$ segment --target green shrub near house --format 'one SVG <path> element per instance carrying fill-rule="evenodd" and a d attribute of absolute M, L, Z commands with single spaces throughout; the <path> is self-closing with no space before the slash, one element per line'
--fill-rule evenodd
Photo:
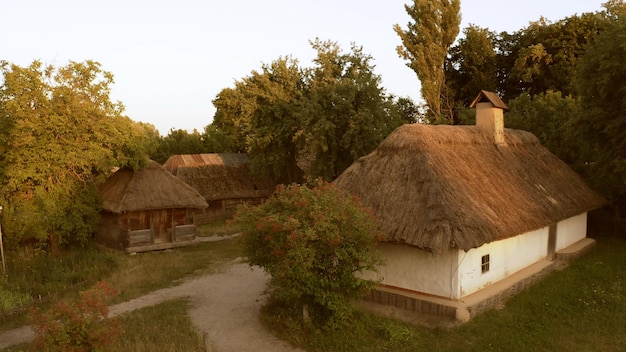
<path fill-rule="evenodd" d="M 306 323 L 332 328 L 345 325 L 350 321 L 354 302 L 368 293 L 375 282 L 358 277 L 359 273 L 374 270 L 383 262 L 375 244 L 382 236 L 374 217 L 364 208 L 356 197 L 346 194 L 328 183 L 318 180 L 310 186 L 291 185 L 285 187 L 279 186 L 274 194 L 262 205 L 254 207 L 239 207 L 234 221 L 240 225 L 247 257 L 251 265 L 258 265 L 271 275 L 271 297 L 295 308 L 299 308 L 301 313 L 294 313 Z"/>

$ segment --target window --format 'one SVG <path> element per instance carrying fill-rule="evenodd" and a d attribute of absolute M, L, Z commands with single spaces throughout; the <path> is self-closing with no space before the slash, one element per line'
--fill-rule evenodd
<path fill-rule="evenodd" d="M 490 255 L 488 254 L 481 257 L 481 272 L 484 273 L 488 272 L 490 269 Z"/>

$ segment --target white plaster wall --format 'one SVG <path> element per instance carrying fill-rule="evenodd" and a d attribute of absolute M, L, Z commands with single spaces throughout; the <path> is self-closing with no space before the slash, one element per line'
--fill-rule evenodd
<path fill-rule="evenodd" d="M 386 264 L 378 269 L 378 272 L 366 272 L 360 276 L 366 279 L 382 279 L 381 284 L 452 299 L 460 299 L 509 276 L 539 261 L 547 256 L 549 227 L 544 228 L 506 239 L 486 244 L 478 248 L 465 252 L 458 250 L 451 250 L 439 255 L 408 246 L 384 243 L 378 245 Z M 556 250 L 562 249 L 586 237 L 587 219 L 587 212 L 562 221 L 557 224 L 557 236 Z M 481 273 L 481 257 L 490 254 L 490 270 L 486 273 Z"/>
<path fill-rule="evenodd" d="M 556 249 L 557 251 L 567 247 L 570 245 L 579 241 L 586 237 L 587 231 L 587 214 L 586 212 L 561 221 L 557 224 Z"/>
<path fill-rule="evenodd" d="M 535 263 L 547 256 L 547 250 L 549 227 L 540 229 L 510 238 L 486 244 L 476 249 L 472 249 L 466 253 L 461 252 L 459 260 L 460 297 L 464 297 L 477 291 Z M 481 271 L 481 256 L 490 254 L 490 270 L 483 274 Z"/>
<path fill-rule="evenodd" d="M 439 255 L 435 255 L 427 251 L 405 245 L 380 243 L 379 248 L 386 264 L 378 269 L 378 272 L 366 272 L 361 277 L 367 279 L 382 279 L 382 284 L 390 286 L 453 299 L 459 299 L 459 289 L 456 271 L 460 250 L 451 250 Z"/>

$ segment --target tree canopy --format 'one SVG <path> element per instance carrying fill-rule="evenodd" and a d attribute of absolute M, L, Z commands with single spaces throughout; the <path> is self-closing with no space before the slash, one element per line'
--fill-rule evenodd
<path fill-rule="evenodd" d="M 626 123 L 624 97 L 625 32 L 624 21 L 626 6 L 623 0 L 611 0 L 603 4 L 604 10 L 593 13 L 576 14 L 554 22 L 542 18 L 513 33 L 497 33 L 472 25 L 464 29 L 462 37 L 449 49 L 445 67 L 449 95 L 454 104 L 454 123 L 473 123 L 473 114 L 469 114 L 466 107 L 481 89 L 496 91 L 511 107 L 505 118 L 506 126 L 532 131 L 545 146 L 586 177 L 589 182 L 609 199 L 612 207 L 620 213 L 626 212 L 626 162 Z"/>
<path fill-rule="evenodd" d="M 3 220 L 9 244 L 15 244 L 22 240 L 47 241 L 54 245 L 58 243 L 83 242 L 89 239 L 98 221 L 98 210 L 101 205 L 95 186 L 117 167 L 139 168 L 147 162 L 146 156 L 149 148 L 148 126 L 134 123 L 122 114 L 124 108 L 121 103 L 111 101 L 109 97 L 113 75 L 101 69 L 97 61 L 71 62 L 65 67 L 44 66 L 40 61 L 34 61 L 29 67 L 22 67 L 4 62 L 0 66 L 4 81 L 0 87 L 0 127 L 2 137 L 0 141 L 0 197 L 5 209 Z"/>
<path fill-rule="evenodd" d="M 580 158 L 588 147 L 585 141 L 575 137 L 571 127 L 572 122 L 582 114 L 580 100 L 571 96 L 564 96 L 560 91 L 547 91 L 547 92 L 535 95 L 524 93 L 508 102 L 509 111 L 506 116 L 507 127 L 529 131 L 533 133 L 546 148 L 570 165 L 574 166 L 580 171 L 580 162 L 586 158 Z"/>
<path fill-rule="evenodd" d="M 359 157 L 371 152 L 384 137 L 402 122 L 400 113 L 406 113 L 380 85 L 380 77 L 373 72 L 372 57 L 363 53 L 362 48 L 353 45 L 349 53 L 344 53 L 335 42 L 316 40 L 310 43 L 317 52 L 313 67 L 302 69 L 292 57 L 280 58 L 270 64 L 264 64 L 259 71 L 254 71 L 248 76 L 235 83 L 235 87 L 223 89 L 213 102 L 217 109 L 212 125 L 230 136 L 236 148 L 249 154 L 253 171 L 270 176 L 282 183 L 301 182 L 305 173 L 309 176 L 332 180 Z M 408 107 L 407 98 L 403 98 L 403 104 Z"/>
<path fill-rule="evenodd" d="M 298 139 L 297 133 L 301 125 L 301 120 L 299 114 L 303 91 L 302 87 L 303 81 L 302 73 L 295 59 L 289 58 L 281 58 L 268 65 L 263 65 L 261 72 L 253 72 L 251 76 L 245 79 L 248 94 L 256 99 L 257 107 L 251 115 L 250 123 L 251 127 L 246 137 L 246 150 L 250 156 L 252 171 L 267 174 L 278 180 L 285 182 L 295 182 L 302 179 L 302 172 L 297 163 L 298 153 L 297 149 Z"/>
<path fill-rule="evenodd" d="M 475 96 L 480 89 L 484 89 L 498 92 L 506 102 L 524 93 L 533 95 L 553 91 L 560 91 L 564 96 L 577 94 L 576 83 L 576 67 L 578 58 L 585 52 L 586 46 L 604 28 L 603 13 L 586 13 L 579 15 L 573 15 L 553 23 L 542 18 L 513 33 L 502 32 L 496 33 L 474 25 L 465 28 L 457 43 L 449 49 L 445 67 L 447 81 L 458 106 L 466 106 Z"/>
<path fill-rule="evenodd" d="M 576 82 L 585 114 L 575 121 L 574 127 L 578 137 L 589 142 L 592 147 L 588 174 L 594 185 L 608 197 L 618 214 L 626 214 L 626 65 L 626 5 L 620 1 L 606 3 L 606 16 L 605 29 L 595 37 L 594 41 L 588 45 L 583 56 L 579 60 Z"/>
<path fill-rule="evenodd" d="M 151 149 L 150 158 L 160 163 L 164 163 L 171 155 L 188 154 L 217 153 L 222 153 L 235 152 L 231 140 L 220 130 L 215 126 L 211 125 L 207 125 L 202 133 L 196 130 L 190 131 L 179 129 L 171 129 L 166 136 L 161 136 L 157 134 L 152 139 L 154 145 Z"/>
<path fill-rule="evenodd" d="M 471 25 L 463 30 L 464 36 L 458 39 L 458 44 L 450 48 L 448 57 L 446 61 L 446 79 L 451 97 L 449 98 L 454 102 L 455 108 L 463 107 L 467 107 L 481 90 L 495 91 L 497 82 L 497 55 L 495 49 L 496 34 L 485 28 L 481 28 L 475 25 Z"/>
<path fill-rule="evenodd" d="M 309 173 L 314 177 L 322 177 L 327 180 L 333 180 L 361 156 L 368 154 L 396 127 L 401 123 L 399 113 L 391 98 L 385 94 L 380 77 L 375 74 L 371 56 L 364 54 L 362 48 L 352 45 L 350 53 L 342 53 L 340 47 L 335 43 L 316 40 L 311 44 L 317 52 L 313 67 L 308 70 L 306 80 L 307 84 L 301 114 L 305 128 L 300 131 L 304 139 L 304 155 L 312 160 Z"/>

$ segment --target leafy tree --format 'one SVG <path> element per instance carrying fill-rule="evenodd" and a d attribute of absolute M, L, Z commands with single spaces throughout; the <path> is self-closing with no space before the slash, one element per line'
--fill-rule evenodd
<path fill-rule="evenodd" d="M 422 122 L 424 119 L 424 115 L 422 110 L 411 98 L 407 97 L 400 97 L 394 100 L 394 106 L 397 110 L 398 116 L 401 122 L 409 124 Z"/>
<path fill-rule="evenodd" d="M 143 149 L 147 155 L 151 156 L 155 154 L 159 146 L 161 139 L 160 133 L 156 127 L 150 123 L 140 122 L 133 121 L 126 117 L 126 119 L 130 125 L 131 129 L 134 130 L 130 133 L 134 136 L 133 138 L 136 143 L 136 145 Z"/>
<path fill-rule="evenodd" d="M 495 91 L 497 80 L 495 41 L 496 34 L 485 28 L 481 28 L 475 25 L 471 25 L 463 30 L 464 36 L 458 40 L 457 44 L 450 48 L 446 65 L 447 79 L 451 88 L 463 106 L 468 106 L 481 89 Z"/>
<path fill-rule="evenodd" d="M 587 48 L 584 55 L 579 60 L 577 74 L 577 83 L 583 106 L 584 113 L 576 122 L 575 126 L 580 138 L 589 141 L 593 148 L 594 158 L 589 160 L 590 164 L 589 171 L 591 180 L 596 187 L 604 192 L 618 214 L 626 212 L 626 69 L 626 5 L 621 1 L 613 1 L 606 4 L 606 27 Z"/>
<path fill-rule="evenodd" d="M 237 148 L 235 146 L 235 142 L 227 132 L 221 129 L 215 124 L 211 124 L 206 126 L 203 132 L 202 137 L 207 152 L 216 153 L 230 153 L 237 152 Z"/>
<path fill-rule="evenodd" d="M 297 164 L 297 142 L 296 133 L 300 125 L 299 109 L 303 90 L 303 75 L 294 58 L 287 57 L 262 65 L 261 71 L 252 71 L 250 75 L 237 82 L 234 89 L 229 88 L 222 90 L 214 101 L 217 109 L 214 120 L 215 127 L 229 134 L 231 140 L 235 141 L 235 147 L 248 153 L 253 172 L 271 177 L 280 182 L 301 182 L 303 173 Z"/>
<path fill-rule="evenodd" d="M 512 34 L 502 33 L 498 36 L 496 48 L 498 55 L 498 64 L 500 71 L 500 79 L 498 83 L 498 90 L 506 100 L 512 99 L 524 92 L 534 95 L 544 93 L 549 90 L 559 91 L 564 95 L 577 95 L 575 80 L 575 69 L 578 58 L 584 53 L 585 48 L 602 29 L 602 13 L 585 13 L 568 17 L 553 23 L 541 18 L 528 26 Z"/>
<path fill-rule="evenodd" d="M 363 53 L 361 48 L 353 45 L 349 53 L 343 53 L 336 43 L 317 40 L 310 43 L 317 53 L 313 68 L 300 68 L 294 58 L 281 58 L 268 65 L 263 65 L 260 71 L 252 71 L 251 75 L 236 82 L 235 87 L 222 90 L 214 101 L 217 110 L 212 127 L 226 136 L 229 143 L 233 140 L 234 149 L 248 152 L 253 171 L 270 176 L 280 182 L 302 182 L 305 168 L 309 176 L 333 179 L 358 158 L 372 151 L 386 135 L 401 123 L 399 108 L 380 86 L 380 77 L 374 74 L 370 56 Z"/>
<path fill-rule="evenodd" d="M 289 58 L 281 58 L 268 65 L 263 65 L 262 72 L 253 72 L 252 76 L 248 78 L 248 88 L 252 90 L 257 103 L 257 108 L 252 115 L 251 124 L 252 128 L 249 132 L 247 138 L 247 151 L 250 156 L 252 170 L 272 177 L 280 182 L 301 182 L 303 174 L 298 164 L 297 132 L 301 126 L 301 120 L 299 113 L 303 90 L 303 74 L 295 59 Z"/>
<path fill-rule="evenodd" d="M 552 63 L 552 56 L 546 52 L 544 45 L 541 43 L 533 44 L 527 47 L 520 49 L 518 56 L 512 69 L 511 75 L 519 81 L 525 83 L 533 83 L 537 78 L 542 76 L 547 67 Z"/>
<path fill-rule="evenodd" d="M 235 219 L 241 226 L 245 248 L 250 265 L 259 265 L 272 276 L 271 285 L 276 288 L 271 295 L 303 307 L 304 320 L 310 312 L 314 321 L 329 327 L 333 327 L 346 323 L 352 309 L 352 303 L 369 291 L 374 282 L 358 278 L 355 274 L 374 269 L 382 263 L 376 248 L 376 240 L 380 238 L 376 222 L 355 197 L 346 195 L 328 183 L 317 181 L 312 188 L 296 185 L 279 188 L 262 206 L 239 208 Z"/>
<path fill-rule="evenodd" d="M 460 38 L 457 44 L 449 49 L 449 55 L 446 62 L 446 80 L 449 88 L 450 98 L 453 106 L 454 124 L 465 124 L 469 122 L 464 111 L 481 90 L 495 91 L 497 82 L 497 55 L 495 49 L 496 34 L 487 29 L 478 27 L 473 24 L 463 30 L 464 37 Z"/>
<path fill-rule="evenodd" d="M 97 223 L 100 204 L 96 184 L 107 176 L 114 167 L 140 167 L 146 163 L 146 154 L 149 148 L 148 138 L 143 133 L 147 130 L 122 115 L 123 105 L 109 100 L 110 86 L 113 82 L 112 74 L 101 69 L 98 63 L 89 60 L 83 63 L 71 62 L 64 67 L 43 66 L 38 60 L 26 68 L 4 62 L 0 67 L 4 79 L 0 91 L 0 129 L 3 133 L 0 142 L 0 198 L 6 210 L 3 219 L 9 244 L 16 244 L 23 238 L 49 242 L 55 249 L 57 243 L 83 242 L 90 238 Z"/>
<path fill-rule="evenodd" d="M 507 127 L 530 131 L 536 136 L 543 145 L 562 160 L 571 165 L 576 165 L 579 170 L 585 162 L 581 158 L 587 148 L 584 141 L 574 137 L 571 128 L 571 123 L 580 113 L 581 106 L 579 100 L 571 96 L 563 96 L 560 92 L 548 91 L 548 92 L 532 96 L 525 92 L 518 97 L 508 102 L 509 111 L 506 116 L 505 122 Z"/>
<path fill-rule="evenodd" d="M 252 94 L 248 91 L 247 80 L 235 81 L 235 88 L 223 88 L 212 102 L 216 110 L 211 127 L 217 131 L 221 131 L 227 135 L 232 143 L 232 147 L 238 152 L 246 152 L 246 140 L 248 135 L 251 130 L 251 119 L 252 115 L 257 108 L 257 103 Z"/>
<path fill-rule="evenodd" d="M 518 81 L 524 91 L 530 91 L 533 95 L 550 90 L 559 91 L 565 95 L 576 94 L 575 85 L 575 68 L 578 57 L 584 53 L 585 47 L 601 29 L 601 16 L 597 13 L 586 13 L 586 14 L 571 16 L 551 24 L 543 19 L 532 23 L 522 31 L 514 65 L 512 69 L 512 78 Z"/>
<path fill-rule="evenodd" d="M 507 101 L 513 99 L 523 93 L 534 95 L 552 91 L 560 91 L 564 96 L 577 95 L 576 87 L 575 69 L 578 58 L 584 53 L 585 47 L 603 28 L 603 13 L 597 12 L 571 16 L 553 23 L 542 18 L 513 33 L 504 32 L 497 34 L 486 29 L 471 25 L 463 30 L 464 36 L 459 39 L 457 44 L 449 49 L 446 65 L 446 79 L 451 91 L 454 95 L 457 107 L 466 106 L 480 89 L 496 91 Z"/>
<path fill-rule="evenodd" d="M 398 111 L 394 109 L 393 99 L 385 94 L 380 77 L 374 73 L 371 56 L 364 54 L 361 48 L 353 44 L 350 53 L 343 53 L 336 42 L 317 40 L 310 44 L 318 52 L 314 62 L 315 66 L 308 70 L 307 88 L 304 94 L 301 111 L 303 127 L 299 132 L 304 138 L 303 154 L 313 160 L 309 171 L 313 176 L 331 180 L 335 178 L 360 157 L 369 153 L 396 127 L 401 124 Z"/>
<path fill-rule="evenodd" d="M 151 156 L 152 159 L 160 163 L 165 162 L 170 156 L 180 154 L 196 154 L 208 152 L 202 135 L 196 130 L 190 133 L 188 131 L 181 129 L 171 129 L 167 136 L 159 138 L 159 142 L 155 152 Z"/>
<path fill-rule="evenodd" d="M 448 51 L 457 36 L 461 19 L 460 12 L 460 0 L 414 0 L 412 5 L 405 5 L 405 9 L 414 22 L 407 23 L 407 30 L 403 30 L 397 23 L 393 28 L 401 39 L 403 45 L 396 48 L 400 57 L 408 61 L 407 65 L 416 73 L 421 83 L 421 93 L 428 107 L 428 113 L 427 118 L 433 122 L 442 122 L 453 123 L 453 117 L 445 79 L 444 65 Z"/>

